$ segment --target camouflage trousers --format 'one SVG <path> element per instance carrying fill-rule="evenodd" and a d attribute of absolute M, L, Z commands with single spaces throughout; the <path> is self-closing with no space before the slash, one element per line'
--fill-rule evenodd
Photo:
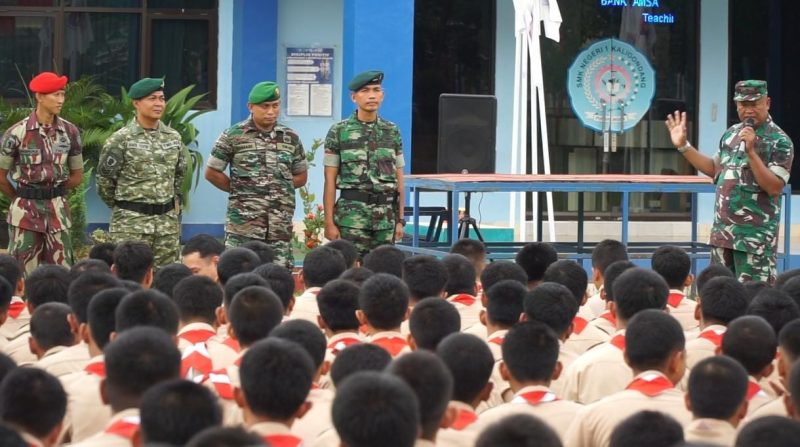
<path fill-rule="evenodd" d="M 9 225 L 9 242 L 8 253 L 20 262 L 26 275 L 32 271 L 40 264 L 55 264 L 64 266 L 68 268 L 72 265 L 74 256 L 71 238 L 68 230 L 51 233 L 37 232 Z"/>
<path fill-rule="evenodd" d="M 729 268 L 740 282 L 753 281 L 765 281 L 771 285 L 775 282 L 776 274 L 776 257 L 774 253 L 767 253 L 760 255 L 732 249 L 720 247 L 712 247 L 711 254 L 711 259 L 712 263 L 724 265 Z"/>
<path fill-rule="evenodd" d="M 380 245 L 391 244 L 394 242 L 394 229 L 373 230 L 358 228 L 344 227 L 340 226 L 339 229 L 341 237 L 353 243 L 359 254 L 359 259 L 363 260 L 363 257 L 372 250 Z"/>
<path fill-rule="evenodd" d="M 230 248 L 237 247 L 249 241 L 259 241 L 264 242 L 270 246 L 274 251 L 275 257 L 274 263 L 285 267 L 291 270 L 294 266 L 294 260 L 292 250 L 291 241 L 264 240 L 255 238 L 251 238 L 244 236 L 231 233 L 225 233 L 224 243 L 226 248 Z"/>
<path fill-rule="evenodd" d="M 154 270 L 168 264 L 178 262 L 180 254 L 180 236 L 176 233 L 170 234 L 137 233 L 135 232 L 108 232 L 115 245 L 125 241 L 141 241 L 147 243 L 152 249 L 154 256 Z"/>

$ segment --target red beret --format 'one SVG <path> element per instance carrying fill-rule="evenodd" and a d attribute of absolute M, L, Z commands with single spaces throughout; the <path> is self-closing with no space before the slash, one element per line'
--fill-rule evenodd
<path fill-rule="evenodd" d="M 51 72 L 42 72 L 33 78 L 29 83 L 29 87 L 32 92 L 44 94 L 52 93 L 64 89 L 64 88 L 68 81 L 67 76 L 59 76 Z"/>

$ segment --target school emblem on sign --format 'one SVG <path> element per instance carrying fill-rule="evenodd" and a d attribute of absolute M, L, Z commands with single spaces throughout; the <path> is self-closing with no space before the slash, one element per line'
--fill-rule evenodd
<path fill-rule="evenodd" d="M 647 58 L 634 47 L 617 39 L 606 39 L 594 43 L 579 53 L 568 70 L 567 86 L 571 105 L 575 114 L 583 125 L 596 131 L 622 132 L 631 129 L 642 119 L 649 109 L 655 92 L 655 73 Z"/>

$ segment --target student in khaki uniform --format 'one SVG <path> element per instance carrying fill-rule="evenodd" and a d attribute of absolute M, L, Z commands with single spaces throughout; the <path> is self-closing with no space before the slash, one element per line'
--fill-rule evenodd
<path fill-rule="evenodd" d="M 407 339 L 411 350 L 418 350 L 422 349 L 434 351 L 441 340 L 453 333 L 459 332 L 461 322 L 459 313 L 455 306 L 447 301 L 435 298 L 429 298 L 418 303 L 411 312 L 409 323 L 410 333 Z"/>
<path fill-rule="evenodd" d="M 763 390 L 759 382 L 762 378 L 771 375 L 773 368 L 772 362 L 776 356 L 777 348 L 777 338 L 772 328 L 763 318 L 755 316 L 744 316 L 736 319 L 729 324 L 722 341 L 720 353 L 728 356 L 739 362 L 745 369 L 749 376 L 749 381 L 747 394 L 748 406 L 748 416 L 764 405 L 771 401 L 772 397 Z"/>
<path fill-rule="evenodd" d="M 787 294 L 781 290 L 770 288 L 765 288 L 758 292 L 748 306 L 747 314 L 752 315 L 759 316 L 765 319 L 773 329 L 776 336 L 780 333 L 782 329 L 787 323 L 796 319 L 800 319 L 800 308 L 794 300 Z M 772 364 L 773 368 L 770 373 L 762 377 L 759 381 L 763 390 L 772 397 L 776 397 L 784 391 L 778 375 L 777 358 L 774 358 Z"/>
<path fill-rule="evenodd" d="M 609 447 L 637 447 L 641 446 L 662 447 L 681 445 L 684 440 L 683 429 L 680 423 L 670 416 L 661 412 L 644 410 L 632 415 L 617 425 L 613 431 L 609 443 Z"/>
<path fill-rule="evenodd" d="M 482 297 L 484 290 L 481 282 L 480 277 L 487 264 L 486 259 L 487 254 L 485 245 L 482 241 L 473 239 L 464 238 L 458 240 L 450 249 L 450 254 L 459 254 L 468 258 L 475 268 L 476 276 L 476 296 Z"/>
<path fill-rule="evenodd" d="M 35 368 L 15 368 L 6 375 L 0 387 L 0 417 L 4 423 L 16 429 L 29 446 L 36 447 L 49 447 L 59 445 L 58 440 L 63 418 L 66 410 L 66 394 L 58 379 L 45 371 Z"/>
<path fill-rule="evenodd" d="M 284 321 L 289 319 L 296 301 L 294 295 L 296 285 L 292 272 L 284 266 L 273 263 L 265 263 L 254 269 L 252 273 L 256 274 L 265 279 L 269 286 L 276 294 L 279 298 L 284 308 Z"/>
<path fill-rule="evenodd" d="M 686 297 L 683 291 L 691 285 L 694 279 L 691 273 L 691 260 L 685 250 L 679 247 L 666 245 L 655 250 L 652 256 L 652 269 L 663 277 L 670 287 L 670 294 L 668 298 L 668 309 L 671 315 L 677 319 L 686 332 L 697 330 L 698 324 L 694 314 L 696 303 Z"/>
<path fill-rule="evenodd" d="M 327 342 L 325 357 L 325 361 L 332 364 L 340 352 L 350 346 L 363 343 L 363 339 L 359 331 L 359 322 L 357 318 L 359 286 L 350 281 L 337 279 L 329 282 L 320 291 L 317 297 L 319 312 L 317 323 L 319 327 L 323 329 Z M 328 389 L 332 387 L 329 374 L 323 374 L 319 380 L 320 387 Z"/>
<path fill-rule="evenodd" d="M 396 276 L 384 273 L 378 273 L 369 278 L 362 286 L 359 295 L 359 308 L 357 316 L 361 325 L 366 325 L 369 342 L 386 349 L 394 358 L 411 351 L 406 338 L 399 332 L 402 321 L 408 318 L 408 300 L 409 294 L 407 286 Z"/>
<path fill-rule="evenodd" d="M 475 280 L 475 269 L 472 263 L 466 257 L 456 254 L 449 254 L 441 258 L 447 272 L 447 280 L 445 287 L 446 300 L 455 306 L 461 317 L 461 330 L 466 331 L 471 327 L 475 325 L 480 325 L 479 314 L 483 307 L 480 300 L 476 297 Z"/>
<path fill-rule="evenodd" d="M 547 269 L 550 265 L 558 260 L 558 254 L 551 244 L 544 242 L 531 242 L 524 245 L 517 253 L 515 257 L 515 262 L 525 270 L 527 275 L 527 286 L 530 291 L 543 281 L 543 277 Z"/>
<path fill-rule="evenodd" d="M 794 320 L 783 327 L 778 338 L 778 360 L 777 365 L 778 373 L 782 383 L 788 384 L 790 381 L 789 375 L 794 366 L 800 358 L 800 320 Z M 746 423 L 757 418 L 772 415 L 788 417 L 785 396 L 791 393 L 786 393 L 775 398 L 773 401 L 762 406 L 751 414 L 745 421 Z"/>
<path fill-rule="evenodd" d="M 185 265 L 190 268 L 193 274 L 204 275 L 218 282 L 217 267 L 221 253 L 224 251 L 224 244 L 212 236 L 207 234 L 198 234 L 186 241 L 181 251 L 181 262 Z"/>
<path fill-rule="evenodd" d="M 409 287 L 409 312 L 413 311 L 414 306 L 423 299 L 431 297 L 446 298 L 445 287 L 447 280 L 447 271 L 445 266 L 441 260 L 432 256 L 426 255 L 415 255 L 404 260 L 402 266 L 403 271 L 402 276 L 403 282 Z M 405 335 L 410 334 L 408 320 L 402 323 L 400 332 Z"/>
<path fill-rule="evenodd" d="M 176 380 L 157 384 L 152 387 L 142 396 L 140 408 L 140 429 L 134 437 L 133 447 L 139 447 L 155 445 L 185 446 L 196 434 L 209 427 L 221 426 L 222 417 L 221 410 L 214 395 L 203 386 L 187 380 Z"/>
<path fill-rule="evenodd" d="M 621 242 L 610 239 L 606 239 L 599 242 L 593 249 L 591 258 L 592 270 L 592 281 L 597 292 L 588 299 L 585 306 L 588 315 L 593 316 L 600 316 L 606 309 L 608 300 L 603 299 L 601 293 L 605 287 L 605 274 L 606 268 L 616 261 L 629 260 L 626 246 Z"/>
<path fill-rule="evenodd" d="M 604 272 L 604 286 L 599 293 L 603 300 L 607 303 L 613 302 L 613 281 L 626 270 L 636 266 L 632 262 L 625 260 L 615 262 L 608 266 Z M 596 328 L 604 332 L 610 337 L 617 331 L 617 324 L 616 315 L 609 309 L 606 303 L 606 309 L 595 318 L 589 322 L 589 326 Z"/>
<path fill-rule="evenodd" d="M 71 372 L 60 362 L 52 362 L 53 357 L 76 344 L 77 340 L 67 319 L 72 310 L 65 303 L 46 303 L 36 309 L 31 319 L 31 326 L 30 349 L 39 360 L 33 365 L 49 372 L 57 377 L 65 375 Z"/>
<path fill-rule="evenodd" d="M 319 313 L 317 302 L 317 295 L 322 287 L 328 282 L 338 278 L 347 268 L 343 256 L 335 249 L 325 246 L 319 246 L 310 251 L 305 257 L 300 275 L 305 288 L 304 292 L 296 298 L 291 318 L 306 320 L 316 324 Z"/>
<path fill-rule="evenodd" d="M 22 269 L 19 263 L 14 257 L 7 254 L 0 254 L 0 277 L 4 278 L 10 285 L 12 290 L 12 295 L 11 300 L 7 307 L 6 317 L 0 326 L 0 336 L 7 342 L 11 342 L 21 335 L 27 334 L 30 317 L 30 313 L 23 298 L 25 282 L 22 273 Z M 5 344 L 0 347 L 0 351 L 5 352 Z"/>
<path fill-rule="evenodd" d="M 209 353 L 215 358 L 219 357 L 225 366 L 232 364 L 239 356 L 241 348 L 236 340 L 229 336 L 230 328 L 230 323 L 228 317 L 228 313 L 232 300 L 237 293 L 245 288 L 252 286 L 264 287 L 269 289 L 269 282 L 259 275 L 253 272 L 239 273 L 228 278 L 223 286 L 223 305 L 216 309 L 217 323 L 217 336 L 214 341 L 219 343 L 214 343 L 209 347 L 214 351 Z"/>
<path fill-rule="evenodd" d="M 687 441 L 714 445 L 729 446 L 735 442 L 737 428 L 747 412 L 747 403 L 746 396 L 748 385 L 748 376 L 744 368 L 734 360 L 724 356 L 715 356 L 703 360 L 695 366 L 689 377 L 686 398 L 687 408 L 693 413 L 694 419 L 685 429 L 685 437 Z"/>
<path fill-rule="evenodd" d="M 545 422 L 538 418 L 530 415 L 520 414 L 510 416 L 488 427 L 481 434 L 475 443 L 475 447 L 515 446 L 519 445 L 543 447 L 562 447 L 562 443 L 559 437 Z"/>
<path fill-rule="evenodd" d="M 625 336 L 625 360 L 633 371 L 635 377 L 624 389 L 587 406 L 579 411 L 565 439 L 565 445 L 573 447 L 607 447 L 613 430 L 621 422 L 630 416 L 642 410 L 660 411 L 673 417 L 681 424 L 688 424 L 691 420 L 691 414 L 686 408 L 683 393 L 674 388 L 674 384 L 679 383 L 685 371 L 685 338 L 680 324 L 662 310 L 648 309 L 640 312 L 630 320 Z M 623 285 L 622 275 L 618 281 Z M 628 270 L 635 275 L 637 270 Z"/>
<path fill-rule="evenodd" d="M 519 266 L 513 262 L 502 260 L 498 260 L 487 265 L 480 277 L 480 283 L 482 284 L 483 292 L 481 296 L 481 303 L 484 309 L 487 307 L 486 297 L 488 290 L 498 283 L 505 280 L 513 280 L 524 286 L 527 284 L 527 276 L 524 270 Z M 486 325 L 476 325 L 464 331 L 465 332 L 474 335 L 484 339 L 488 340 Z"/>

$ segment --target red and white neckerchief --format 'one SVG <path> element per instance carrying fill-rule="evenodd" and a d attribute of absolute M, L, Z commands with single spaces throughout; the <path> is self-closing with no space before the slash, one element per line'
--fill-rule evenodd
<path fill-rule="evenodd" d="M 269 445 L 273 447 L 297 447 L 302 445 L 302 438 L 296 436 L 291 434 L 273 434 L 269 435 L 265 435 L 261 438 Z"/>
<path fill-rule="evenodd" d="M 473 411 L 466 409 L 458 408 L 456 417 L 454 421 L 449 428 L 455 430 L 460 431 L 471 425 L 478 420 L 477 414 Z"/>
<path fill-rule="evenodd" d="M 376 338 L 372 340 L 372 344 L 375 344 L 379 346 L 389 352 L 392 357 L 396 357 L 400 352 L 408 346 L 408 343 L 406 339 L 400 336 L 381 336 L 383 337 Z"/>
<path fill-rule="evenodd" d="M 499 335 L 489 339 L 487 343 L 492 343 L 497 345 L 501 347 L 504 341 L 505 334 L 501 335 Z"/>
<path fill-rule="evenodd" d="M 553 393 L 549 391 L 528 391 L 530 392 L 523 393 L 516 396 L 511 400 L 511 403 L 523 403 L 534 406 L 543 403 L 553 402 L 559 400 L 557 396 Z"/>
<path fill-rule="evenodd" d="M 716 347 L 720 346 L 724 335 L 726 331 L 726 327 L 722 329 L 709 329 L 705 330 L 698 335 L 698 338 L 706 339 L 712 343 Z"/>
<path fill-rule="evenodd" d="M 104 379 L 106 375 L 105 365 L 103 359 L 98 361 L 94 361 L 89 363 L 84 367 L 84 371 L 91 375 L 95 375 Z"/>
<path fill-rule="evenodd" d="M 227 400 L 233 400 L 234 398 L 232 382 L 230 377 L 225 369 L 209 372 L 203 379 L 202 382 L 209 381 L 211 382 L 220 398 Z"/>
<path fill-rule="evenodd" d="M 475 296 L 468 294 L 458 294 L 447 299 L 452 303 L 456 303 L 461 304 L 465 306 L 470 306 L 474 304 L 477 300 Z"/>
<path fill-rule="evenodd" d="M 188 380 L 193 380 L 211 372 L 213 367 L 211 358 L 205 342 L 199 342 L 188 347 L 182 352 L 181 367 L 181 377 Z"/>
<path fill-rule="evenodd" d="M 215 331 L 208 329 L 197 329 L 193 330 L 186 331 L 178 335 L 179 338 L 193 345 L 206 342 L 212 337 L 216 335 Z"/>
<path fill-rule="evenodd" d="M 674 388 L 674 384 L 667 378 L 658 374 L 652 373 L 644 375 L 633 380 L 626 388 L 628 390 L 632 390 L 637 391 L 649 397 L 655 397 L 670 389 Z"/>
<path fill-rule="evenodd" d="M 140 416 L 127 416 L 111 424 L 105 429 L 105 433 L 115 435 L 126 439 L 131 440 L 138 429 L 140 424 Z"/>
<path fill-rule="evenodd" d="M 582 317 L 576 316 L 573 320 L 573 334 L 579 335 L 585 329 L 588 324 L 588 321 Z"/>
<path fill-rule="evenodd" d="M 26 303 L 23 301 L 13 301 L 9 306 L 7 312 L 8 316 L 13 319 L 17 319 L 22 312 L 23 312 L 26 307 Z"/>
<path fill-rule="evenodd" d="M 601 318 L 606 320 L 609 322 L 615 327 L 617 326 L 617 320 L 616 315 L 609 311 L 605 311 L 597 318 Z"/>
<path fill-rule="evenodd" d="M 762 397 L 766 397 L 768 396 L 757 382 L 750 378 L 748 385 L 748 387 L 746 396 L 746 400 L 749 401 L 758 395 L 758 396 Z"/>
<path fill-rule="evenodd" d="M 332 355 L 336 355 L 346 348 L 353 345 L 361 343 L 361 340 L 355 336 L 351 337 L 344 337 L 330 343 L 327 348 L 331 350 Z"/>
<path fill-rule="evenodd" d="M 668 305 L 673 308 L 677 308 L 681 303 L 685 296 L 683 293 L 679 292 L 671 292 L 668 296 Z"/>
<path fill-rule="evenodd" d="M 618 334 L 610 339 L 609 343 L 614 346 L 623 351 L 625 350 L 625 335 L 623 334 Z"/>
<path fill-rule="evenodd" d="M 240 344 L 239 344 L 238 340 L 234 339 L 230 337 L 227 337 L 223 342 L 222 344 L 230 348 L 236 352 L 240 352 L 241 350 Z"/>

